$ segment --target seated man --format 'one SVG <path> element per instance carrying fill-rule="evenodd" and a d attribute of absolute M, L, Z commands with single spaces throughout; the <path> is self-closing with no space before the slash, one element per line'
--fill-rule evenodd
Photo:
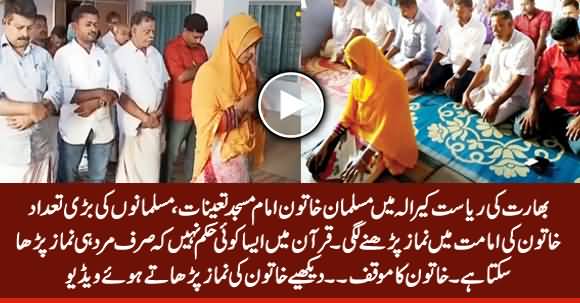
<path fill-rule="evenodd" d="M 364 8 L 362 4 L 359 0 L 333 0 L 334 10 L 332 20 L 332 27 L 331 36 L 327 37 L 323 43 L 322 48 L 320 53 L 321 57 L 331 58 L 332 62 L 341 62 L 345 45 L 353 38 L 364 33 L 362 31 L 363 28 L 364 14 L 363 12 Z"/>
<path fill-rule="evenodd" d="M 533 80 L 534 66 L 534 45 L 529 37 L 514 29 L 511 12 L 507 11 L 494 11 L 492 15 L 492 23 L 495 37 L 483 67 L 477 72 L 463 96 L 463 105 L 468 109 L 474 109 L 482 114 L 483 119 L 489 123 L 496 124 L 503 122 L 515 113 L 527 107 L 529 94 Z"/>
<path fill-rule="evenodd" d="M 361 0 L 364 4 L 364 21 L 363 30 L 366 36 L 379 47 L 381 53 L 385 54 L 390 47 L 395 38 L 396 24 L 393 19 L 391 11 L 393 8 L 382 0 Z"/>
<path fill-rule="evenodd" d="M 420 74 L 424 71 L 431 60 L 432 54 L 434 47 L 435 33 L 435 29 L 433 25 L 423 14 L 419 9 L 415 0 L 399 0 L 400 11 L 403 18 L 400 20 L 394 45 L 389 50 L 386 56 L 394 66 L 400 69 L 406 77 L 410 89 L 415 88 Z"/>
<path fill-rule="evenodd" d="M 491 12 L 498 10 L 503 10 L 512 11 L 512 6 L 511 1 L 503 0 L 479 0 L 476 9 L 476 14 L 485 27 L 485 45 L 491 45 L 491 42 L 493 42 L 493 28 L 491 28 Z"/>
<path fill-rule="evenodd" d="M 522 14 L 516 17 L 514 23 L 516 29 L 531 38 L 535 46 L 536 53 L 534 62 L 536 62 L 538 57 L 542 55 L 546 46 L 546 39 L 551 26 L 551 13 L 546 11 L 541 10 L 535 7 L 535 0 L 523 0 L 522 5 Z"/>
<path fill-rule="evenodd" d="M 578 0 L 564 0 L 562 6 L 561 18 L 568 17 L 570 17 L 576 19 L 579 27 L 580 27 L 580 4 Z M 554 39 L 550 35 L 548 39 L 547 40 L 547 47 L 549 47 L 555 44 L 556 43 Z"/>
<path fill-rule="evenodd" d="M 481 50 L 485 39 L 485 27 L 479 20 L 472 15 L 473 9 L 473 4 L 472 0 L 453 0 L 455 10 L 457 17 L 444 28 L 440 36 L 439 46 L 431 63 L 419 80 L 419 87 L 427 92 L 431 92 L 443 86 L 444 84 L 445 93 L 456 101 L 461 102 L 462 96 L 480 65 Z"/>
<path fill-rule="evenodd" d="M 561 139 L 564 139 L 575 154 L 580 154 L 580 36 L 577 21 L 572 18 L 564 18 L 557 21 L 551 33 L 557 44 L 546 50 L 539 63 L 536 73 L 535 85 L 532 93 L 529 109 L 517 117 L 514 127 L 514 132 L 520 136 L 526 138 L 533 137 L 540 133 L 552 133 Z M 544 92 L 547 83 L 547 88 Z"/>
<path fill-rule="evenodd" d="M 483 55 L 485 56 L 490 47 L 494 37 L 493 32 L 491 25 L 491 13 L 496 10 L 512 10 L 513 6 L 511 1 L 505 0 L 479 0 L 476 9 L 476 15 L 479 15 L 480 20 L 483 24 L 486 30 L 486 37 L 484 42 Z"/>

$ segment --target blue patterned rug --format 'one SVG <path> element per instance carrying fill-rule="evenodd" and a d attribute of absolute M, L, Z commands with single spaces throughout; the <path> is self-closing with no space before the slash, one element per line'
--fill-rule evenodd
<path fill-rule="evenodd" d="M 555 138 L 545 139 L 540 142 L 521 139 L 513 134 L 511 123 L 506 123 L 495 127 L 483 121 L 479 115 L 472 114 L 462 108 L 461 105 L 444 96 L 429 95 L 416 98 L 410 105 L 413 119 L 415 124 L 417 141 L 422 152 L 471 179 L 476 182 L 513 183 L 529 183 L 533 182 L 550 183 L 561 183 L 580 182 L 580 158 L 567 151 Z M 553 163 L 551 167 L 545 174 L 540 175 L 525 165 L 526 160 L 538 156 L 548 159 Z"/>

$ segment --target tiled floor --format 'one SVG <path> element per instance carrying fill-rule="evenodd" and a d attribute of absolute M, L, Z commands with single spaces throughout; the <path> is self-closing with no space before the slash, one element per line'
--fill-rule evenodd
<path fill-rule="evenodd" d="M 270 137 L 266 152 L 266 161 L 263 166 L 257 169 L 252 172 L 252 180 L 257 183 L 295 183 L 299 182 L 310 183 L 314 181 L 309 174 L 305 166 L 306 158 L 306 154 L 300 157 L 300 165 L 286 165 L 294 161 L 290 161 L 288 155 L 298 153 L 298 148 L 294 142 Z M 417 166 L 407 172 L 402 176 L 394 177 L 386 173 L 377 180 L 377 182 L 385 183 L 394 182 L 434 183 L 441 182 L 468 183 L 472 181 L 449 168 L 444 166 L 421 152 Z M 176 164 L 176 177 L 177 182 L 187 182 L 184 177 L 183 168 L 183 159 L 181 156 Z M 116 165 L 110 164 L 107 179 L 110 182 L 114 182 Z"/>
<path fill-rule="evenodd" d="M 288 161 L 288 154 L 296 154 L 294 163 L 298 163 L 299 145 L 290 141 L 278 139 L 270 135 L 267 140 L 266 153 L 266 159 L 264 164 L 259 168 L 252 171 L 251 177 L 254 183 L 296 183 L 300 181 L 300 168 L 298 164 L 292 165 L 288 165 L 292 161 Z M 183 168 L 183 153 L 178 159 L 175 165 L 175 182 L 186 183 L 190 180 L 185 180 Z M 107 182 L 114 182 L 115 178 L 116 164 L 110 164 L 108 169 Z"/>
<path fill-rule="evenodd" d="M 471 183 L 473 182 L 462 175 L 447 167 L 442 167 L 437 170 L 423 182 L 430 183 Z"/>

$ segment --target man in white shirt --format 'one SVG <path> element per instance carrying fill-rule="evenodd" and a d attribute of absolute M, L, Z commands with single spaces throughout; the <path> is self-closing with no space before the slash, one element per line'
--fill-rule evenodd
<path fill-rule="evenodd" d="M 364 9 L 363 5 L 357 0 L 333 0 L 334 10 L 332 20 L 332 26 L 331 37 L 328 37 L 323 43 L 320 56 L 330 58 L 333 62 L 341 62 L 345 45 L 356 36 L 363 35 Z"/>
<path fill-rule="evenodd" d="M 62 88 L 49 52 L 31 43 L 30 31 L 36 12 L 36 6 L 32 0 L 11 0 L 5 2 L 5 32 L 0 38 L 0 142 L 0 183 L 47 183 L 55 181 L 54 168 L 56 160 L 50 145 L 50 137 L 56 134 L 50 134 L 46 118 L 55 114 L 61 100 Z"/>
<path fill-rule="evenodd" d="M 117 51 L 114 55 L 114 60 L 119 73 L 123 89 L 118 105 L 118 117 L 120 132 L 120 153 L 116 179 L 116 183 L 159 183 L 161 156 L 163 151 L 162 120 L 166 95 L 166 86 L 170 78 L 163 57 L 153 45 L 155 32 L 155 18 L 150 12 L 138 11 L 131 17 L 131 40 Z"/>
<path fill-rule="evenodd" d="M 416 0 L 399 0 L 399 5 L 402 17 L 399 24 L 395 41 L 386 55 L 393 65 L 401 70 L 407 79 L 409 89 L 416 88 L 418 79 L 431 61 L 434 48 L 434 41 L 436 37 L 435 29 L 433 25 L 419 9 Z"/>
<path fill-rule="evenodd" d="M 37 14 L 34 19 L 34 21 L 31 33 L 31 41 L 32 43 L 45 49 L 48 49 L 48 32 L 47 19 L 45 15 Z"/>
<path fill-rule="evenodd" d="M 383 54 L 390 48 L 395 38 L 396 32 L 396 24 L 393 22 L 392 17 L 391 7 L 382 0 L 362 0 L 364 7 L 364 21 L 363 30 L 366 36 L 376 44 Z"/>
<path fill-rule="evenodd" d="M 119 24 L 121 17 L 117 12 L 113 11 L 106 15 L 107 27 L 108 25 L 107 31 L 101 38 L 97 43 L 104 49 L 116 48 L 120 46 L 115 38 L 114 29 L 115 25 Z"/>
<path fill-rule="evenodd" d="M 454 7 L 457 17 L 445 27 L 443 29 L 439 38 L 439 45 L 431 63 L 419 80 L 419 88 L 426 92 L 432 92 L 442 87 L 444 88 L 446 94 L 457 102 L 461 102 L 463 94 L 470 83 L 473 77 L 480 67 L 481 50 L 483 46 L 485 38 L 485 27 L 477 18 L 473 16 L 473 4 L 472 0 L 454 0 Z"/>
<path fill-rule="evenodd" d="M 79 182 L 78 166 L 84 150 L 88 151 L 88 182 L 104 182 L 115 132 L 110 112 L 110 107 L 118 98 L 120 91 L 120 83 L 110 58 L 96 43 L 99 16 L 96 8 L 86 5 L 77 7 L 73 12 L 73 26 L 76 34 L 75 39 L 58 51 L 55 56 L 55 65 L 63 86 L 64 95 L 59 122 L 59 152 L 60 156 L 58 178 L 62 182 Z"/>
<path fill-rule="evenodd" d="M 492 26 L 495 38 L 488 53 L 485 63 L 475 76 L 463 96 L 463 105 L 468 109 L 481 113 L 484 120 L 494 125 L 505 121 L 517 112 L 527 108 L 531 87 L 533 82 L 535 50 L 532 40 L 522 33 L 514 29 L 512 15 L 508 10 L 494 11 L 492 15 Z"/>

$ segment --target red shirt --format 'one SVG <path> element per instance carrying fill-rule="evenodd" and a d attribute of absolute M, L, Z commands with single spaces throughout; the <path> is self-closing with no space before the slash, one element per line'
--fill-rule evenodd
<path fill-rule="evenodd" d="M 171 119 L 179 121 L 188 121 L 192 120 L 192 113 L 191 104 L 193 80 L 182 83 L 176 79 L 187 69 L 193 67 L 193 62 L 199 67 L 208 60 L 207 52 L 203 46 L 193 48 L 189 48 L 182 37 L 180 36 L 167 43 L 164 56 L 166 65 L 171 79 L 169 86 L 166 110 L 167 114 Z"/>
<path fill-rule="evenodd" d="M 548 89 L 545 95 L 545 99 L 551 111 L 561 107 L 572 114 L 580 113 L 580 53 L 573 57 L 569 57 L 559 49 L 556 44 L 545 51 L 537 68 L 536 75 L 536 85 L 542 85 L 544 82 L 549 84 Z"/>
<path fill-rule="evenodd" d="M 536 9 L 536 13 L 530 18 L 524 14 L 517 16 L 514 21 L 515 28 L 519 31 L 525 34 L 530 37 L 536 46 L 540 36 L 540 31 L 544 30 L 548 31 L 550 29 L 552 21 L 551 14 L 552 13 L 538 9 Z"/>

